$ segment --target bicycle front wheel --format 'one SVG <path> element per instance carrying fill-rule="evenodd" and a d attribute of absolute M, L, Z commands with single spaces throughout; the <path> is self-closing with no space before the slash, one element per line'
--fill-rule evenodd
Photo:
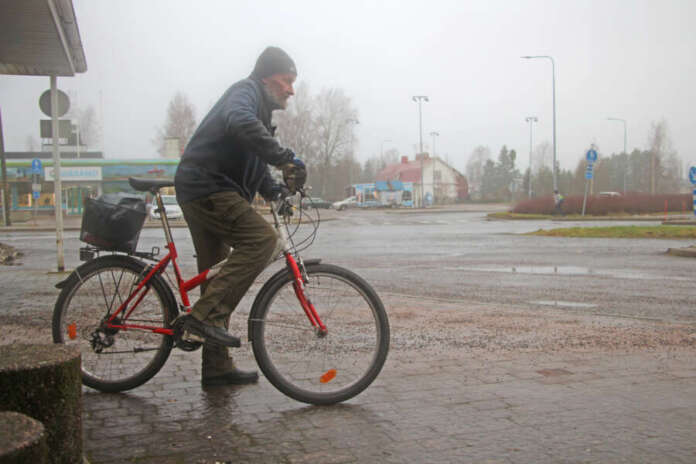
<path fill-rule="evenodd" d="M 147 267 L 143 262 L 121 255 L 108 255 L 88 262 L 78 268 L 63 285 L 54 309 L 53 320 L 53 338 L 55 343 L 79 346 L 81 354 L 82 380 L 85 385 L 104 392 L 116 392 L 131 389 L 141 385 L 154 376 L 161 368 L 169 356 L 173 342 L 171 336 L 155 333 L 151 330 L 134 328 L 122 329 L 107 328 L 104 323 L 130 295 L 145 275 Z M 169 327 L 176 311 L 171 291 L 159 276 L 154 276 L 145 288 L 145 294 L 131 313 L 123 312 L 117 316 L 116 323 L 160 328 Z M 139 299 L 139 295 L 130 303 L 129 308 Z"/>
<path fill-rule="evenodd" d="M 370 385 L 383 367 L 389 349 L 389 326 L 387 314 L 380 299 L 370 285 L 351 271 L 329 264 L 313 264 L 306 267 L 308 279 L 304 293 L 312 303 L 328 331 L 322 335 L 311 325 L 294 292 L 292 275 L 286 270 L 282 270 L 269 280 L 259 293 L 250 314 L 250 335 L 256 360 L 267 379 L 283 393 L 298 401 L 320 405 L 334 404 L 352 398 Z"/>

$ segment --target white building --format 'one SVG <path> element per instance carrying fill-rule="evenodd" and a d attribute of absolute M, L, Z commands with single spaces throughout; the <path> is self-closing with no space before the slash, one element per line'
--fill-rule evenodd
<path fill-rule="evenodd" d="M 438 157 L 431 157 L 426 152 L 416 156 L 416 160 L 409 161 L 407 156 L 402 157 L 400 163 L 389 165 L 377 174 L 376 181 L 391 181 L 412 182 L 414 186 L 414 202 L 417 207 L 432 204 L 449 204 L 468 199 L 468 185 L 465 177 L 455 169 Z"/>

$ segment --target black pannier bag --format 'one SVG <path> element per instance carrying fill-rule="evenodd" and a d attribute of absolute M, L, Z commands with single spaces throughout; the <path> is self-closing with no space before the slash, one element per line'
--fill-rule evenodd
<path fill-rule="evenodd" d="M 141 230 L 147 215 L 146 203 L 140 197 L 119 193 L 105 194 L 96 199 L 86 198 L 81 228 L 80 240 L 107 251 L 120 251 L 131 254 L 135 251 Z"/>

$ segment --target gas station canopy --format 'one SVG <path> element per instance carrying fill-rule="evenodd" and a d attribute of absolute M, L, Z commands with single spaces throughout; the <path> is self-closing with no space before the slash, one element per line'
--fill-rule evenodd
<path fill-rule="evenodd" d="M 1 0 L 0 5 L 0 74 L 23 75 L 70 76 L 85 72 L 87 68 L 85 56 L 73 7 L 72 0 Z"/>

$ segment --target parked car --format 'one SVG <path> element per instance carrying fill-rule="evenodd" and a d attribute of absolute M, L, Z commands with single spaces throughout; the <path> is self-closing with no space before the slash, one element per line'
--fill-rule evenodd
<path fill-rule="evenodd" d="M 162 198 L 166 213 L 168 219 L 179 219 L 183 218 L 183 213 L 176 200 L 176 195 L 162 195 Z M 156 199 L 153 199 L 150 210 L 150 217 L 153 219 L 160 219 L 160 214 L 157 210 L 157 206 Z"/>
<path fill-rule="evenodd" d="M 329 209 L 332 207 L 332 203 L 328 201 L 318 197 L 306 197 L 302 199 L 302 208 L 316 208 Z"/>
<path fill-rule="evenodd" d="M 333 203 L 333 208 L 339 211 L 350 208 L 354 208 L 358 206 L 357 198 L 354 195 L 343 200 L 338 201 Z"/>
<path fill-rule="evenodd" d="M 599 192 L 598 197 L 601 198 L 617 198 L 622 196 L 621 193 L 613 191 L 608 191 L 604 192 Z"/>

